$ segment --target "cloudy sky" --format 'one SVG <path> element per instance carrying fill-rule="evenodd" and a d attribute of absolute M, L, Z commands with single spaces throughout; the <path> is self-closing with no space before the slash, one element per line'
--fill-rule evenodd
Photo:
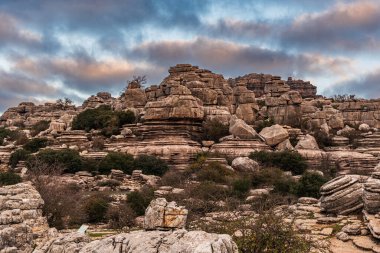
<path fill-rule="evenodd" d="M 254 72 L 281 75 L 284 79 L 289 76 L 310 81 L 318 87 L 319 93 L 324 95 L 341 94 L 356 94 L 361 97 L 372 98 L 380 96 L 380 0 L 326 0 L 322 1 L 308 0 L 299 1 L 295 0 L 233 0 L 109 0 L 0 0 L 0 112 L 23 101 L 41 102 L 68 97 L 78 102 L 99 91 L 108 91 L 117 96 L 128 81 L 133 75 L 147 75 L 148 84 L 158 84 L 167 74 L 168 67 L 180 63 L 192 63 L 222 74 L 227 78 Z"/>

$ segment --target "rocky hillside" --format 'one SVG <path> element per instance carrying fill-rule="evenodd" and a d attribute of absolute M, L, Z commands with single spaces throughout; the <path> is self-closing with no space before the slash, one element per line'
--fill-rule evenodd
<path fill-rule="evenodd" d="M 0 252 L 30 252 L 36 243 L 40 252 L 63 252 L 61 248 L 73 247 L 73 252 L 109 252 L 108 248 L 117 244 L 117 252 L 139 252 L 141 237 L 148 237 L 151 245 L 163 240 L 166 251 L 152 247 L 154 252 L 236 252 L 236 244 L 244 252 L 268 252 L 270 248 L 266 241 L 251 232 L 269 228 L 266 224 L 279 224 L 284 236 L 270 231 L 279 245 L 271 244 L 277 252 L 289 252 L 289 245 L 282 238 L 291 238 L 294 252 L 360 252 L 364 250 L 378 252 L 380 197 L 379 165 L 380 143 L 380 100 L 355 99 L 352 95 L 327 98 L 317 95 L 316 87 L 308 82 L 255 73 L 227 80 L 221 75 L 186 63 L 169 68 L 169 75 L 158 85 L 142 88 L 143 77 L 130 81 L 120 97 L 115 98 L 105 91 L 90 97 L 80 106 L 74 106 L 69 99 L 41 105 L 25 102 L 7 110 L 0 118 L 0 212 Z M 176 206 L 167 205 L 170 222 L 182 222 L 174 232 L 155 231 L 127 233 L 131 230 L 143 227 L 143 215 L 152 199 L 165 197 L 187 207 L 189 232 L 183 229 L 185 223 Z M 89 242 L 95 238 L 74 234 L 66 234 L 82 224 L 90 224 L 90 233 L 100 233 L 105 239 Z M 148 223 L 145 217 L 146 230 L 156 229 L 157 218 Z M 199 249 L 187 250 L 189 241 L 199 241 Z M 60 236 L 48 229 L 48 225 L 59 229 Z M 205 251 L 211 239 L 214 251 Z M 126 233 L 106 237 L 122 230 Z M 127 247 L 136 247 L 135 251 L 127 251 Z M 15 241 L 19 234 L 23 234 L 22 239 Z M 193 232 L 200 229 L 207 232 Z"/>

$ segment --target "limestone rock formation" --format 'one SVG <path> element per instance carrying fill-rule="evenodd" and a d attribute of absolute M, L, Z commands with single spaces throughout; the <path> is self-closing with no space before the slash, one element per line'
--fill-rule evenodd
<path fill-rule="evenodd" d="M 364 207 L 367 212 L 371 214 L 375 214 L 379 212 L 380 210 L 380 172 L 374 172 L 370 178 L 364 183 L 364 191 L 363 195 Z"/>
<path fill-rule="evenodd" d="M 46 220 L 42 215 L 42 207 L 44 203 L 40 195 L 30 183 L 20 183 L 15 185 L 5 186 L 0 188 L 0 252 L 31 252 L 33 247 L 37 241 L 45 237 L 49 228 Z"/>
<path fill-rule="evenodd" d="M 320 191 L 322 196 L 320 200 L 321 202 L 321 209 L 326 212 L 329 213 L 345 215 L 361 209 L 363 206 L 362 196 L 363 190 L 363 186 L 360 180 L 360 176 L 356 175 L 347 175 L 338 177 L 328 182 L 321 187 Z"/>
<path fill-rule="evenodd" d="M 274 126 L 264 128 L 260 133 L 260 135 L 264 138 L 266 143 L 271 146 L 274 146 L 286 140 L 289 136 L 289 135 L 288 131 L 281 126 L 277 124 L 276 125 L 272 125 Z"/>
<path fill-rule="evenodd" d="M 184 228 L 186 224 L 187 217 L 188 211 L 185 207 L 179 206 L 174 202 L 167 202 L 165 198 L 158 198 L 153 200 L 152 200 L 145 213 L 144 224 L 144 229 L 148 230 L 159 229 L 167 229 Z"/>
<path fill-rule="evenodd" d="M 259 169 L 259 164 L 255 161 L 247 157 L 236 157 L 232 162 L 232 168 L 236 170 L 236 171 L 245 172 L 251 172 L 255 171 Z"/>
<path fill-rule="evenodd" d="M 312 135 L 311 135 L 308 134 L 301 139 L 300 139 L 295 148 L 298 149 L 306 149 L 315 150 L 319 150 L 319 147 L 315 139 Z"/>
<path fill-rule="evenodd" d="M 232 116 L 230 122 L 229 133 L 239 138 L 244 139 L 253 139 L 255 138 L 257 134 L 255 130 L 250 126 L 243 121 L 244 120 L 239 119 L 235 116 Z"/>
<path fill-rule="evenodd" d="M 87 243 L 90 239 L 76 233 L 66 235 L 50 241 L 39 250 L 35 250 L 34 253 L 40 253 L 44 252 L 57 253 L 69 252 L 78 253 L 155 253 L 179 252 L 184 253 L 238 253 L 238 248 L 229 235 L 223 234 L 213 234 L 200 231 L 188 231 L 181 229 L 180 230 L 170 231 L 135 231 L 128 233 L 124 233 Z"/>

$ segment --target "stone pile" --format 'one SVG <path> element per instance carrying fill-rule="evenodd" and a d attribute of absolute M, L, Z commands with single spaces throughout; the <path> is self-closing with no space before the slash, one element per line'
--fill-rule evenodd
<path fill-rule="evenodd" d="M 360 210 L 363 206 L 362 196 L 363 190 L 363 184 L 360 182 L 361 178 L 359 175 L 347 175 L 338 177 L 328 182 L 321 187 L 320 191 L 322 196 L 320 200 L 321 204 L 321 209 L 325 212 L 340 215 L 348 214 Z"/>

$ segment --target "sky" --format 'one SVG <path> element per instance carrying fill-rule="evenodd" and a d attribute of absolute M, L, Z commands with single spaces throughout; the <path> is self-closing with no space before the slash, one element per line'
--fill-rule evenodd
<path fill-rule="evenodd" d="M 227 78 L 252 73 L 265 73 L 307 80 L 318 87 L 318 93 L 327 96 L 338 94 L 355 94 L 361 98 L 380 98 L 380 1 L 376 0 L 301 0 L 233 0 L 108 0 L 0 0 L 0 113 L 23 101 L 41 103 L 67 97 L 79 104 L 88 97 L 100 91 L 108 91 L 117 97 L 133 75 L 147 75 L 147 85 L 159 84 L 168 73 L 168 68 L 179 63 L 190 63 L 223 75 Z"/>

